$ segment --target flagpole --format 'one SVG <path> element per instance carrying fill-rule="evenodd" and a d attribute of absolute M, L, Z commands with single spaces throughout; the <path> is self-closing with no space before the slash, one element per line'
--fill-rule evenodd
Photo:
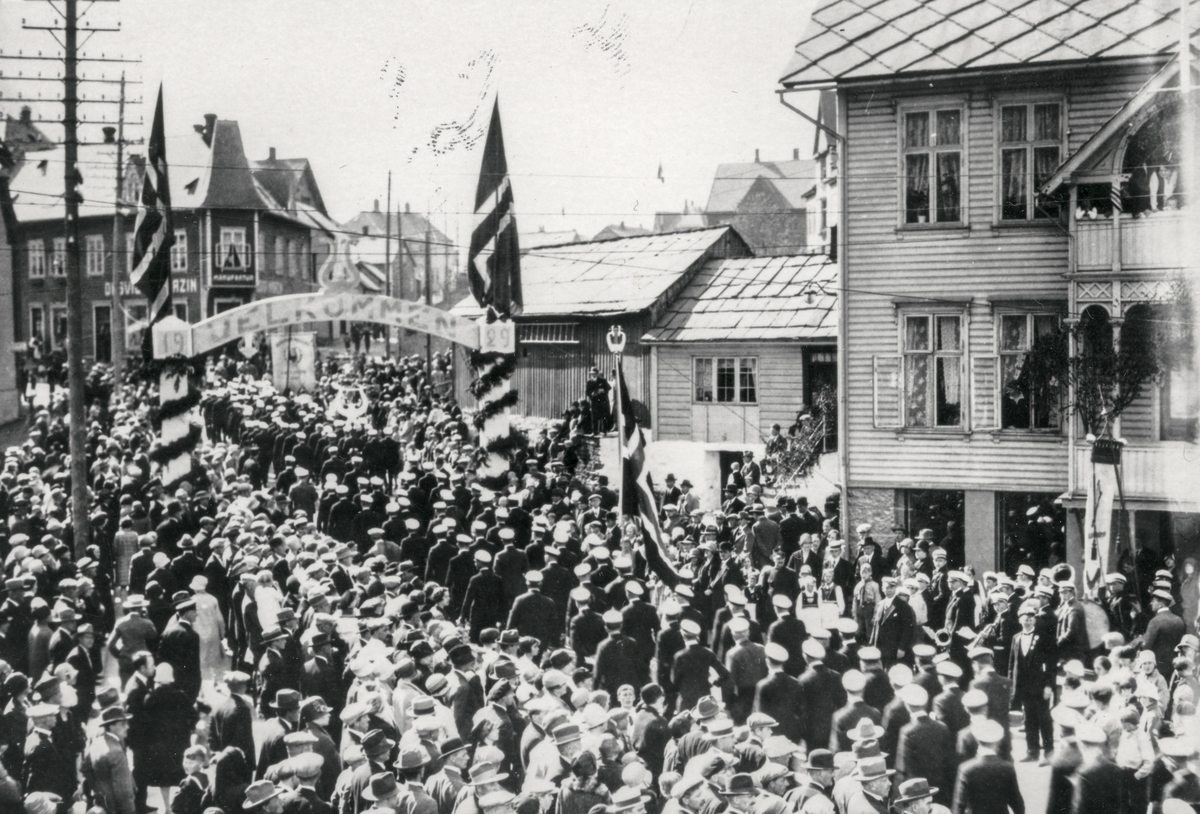
<path fill-rule="evenodd" d="M 615 355 L 617 367 L 617 374 L 615 378 L 615 401 L 617 448 L 617 460 L 619 477 L 618 495 L 619 499 L 618 508 L 618 522 L 623 523 L 625 518 L 624 509 L 625 476 L 624 457 L 624 415 L 621 383 L 623 378 L 622 371 L 622 356 L 626 341 L 626 336 L 620 325 L 613 325 L 606 336 L 606 341 L 610 352 Z"/>

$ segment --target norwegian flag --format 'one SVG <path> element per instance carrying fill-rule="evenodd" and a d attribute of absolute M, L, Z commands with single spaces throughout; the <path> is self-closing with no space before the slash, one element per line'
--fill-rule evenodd
<path fill-rule="evenodd" d="M 170 249 L 174 241 L 170 201 L 163 118 L 163 93 L 160 85 L 149 143 L 140 204 L 136 221 L 130 282 L 149 300 L 148 324 L 143 336 L 143 349 L 147 351 L 152 347 L 152 326 L 173 312 L 171 290 Z"/>
<path fill-rule="evenodd" d="M 637 518 L 642 528 L 643 547 L 647 565 L 668 588 L 673 588 L 681 581 L 666 552 L 651 480 L 646 461 L 646 438 L 637 422 L 624 378 L 623 367 L 618 361 L 618 385 L 620 393 L 619 409 L 621 420 L 622 498 L 621 515 Z"/>
<path fill-rule="evenodd" d="M 468 276 L 473 295 L 480 307 L 491 308 L 500 318 L 520 314 L 522 310 L 519 245 L 513 205 L 514 199 L 507 167 L 497 98 L 494 107 L 485 144 L 476 198 L 475 219 L 468 256 Z"/>

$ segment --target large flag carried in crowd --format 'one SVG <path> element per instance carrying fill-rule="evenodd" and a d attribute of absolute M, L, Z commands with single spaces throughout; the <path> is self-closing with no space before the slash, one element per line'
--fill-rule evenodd
<path fill-rule="evenodd" d="M 513 197 L 504 148 L 497 98 L 493 111 L 486 140 L 475 204 L 475 226 L 472 233 L 468 259 L 468 274 L 473 295 L 480 307 L 490 307 L 499 317 L 508 317 L 522 313 L 519 248 L 516 222 L 513 210 Z"/>
<path fill-rule="evenodd" d="M 623 366 L 618 361 L 618 378 L 621 442 L 622 476 L 622 501 L 621 512 L 623 516 L 637 518 L 642 528 L 645 556 L 649 567 L 666 586 L 673 588 L 680 580 L 666 552 L 648 465 L 646 459 L 646 440 L 634 414 L 623 372 Z"/>
<path fill-rule="evenodd" d="M 148 359 L 152 346 L 152 329 L 154 324 L 173 313 L 170 272 L 170 248 L 174 241 L 170 200 L 163 117 L 163 93 L 160 85 L 148 147 L 148 155 L 135 229 L 132 263 L 131 282 L 148 300 L 147 328 L 143 335 L 143 348 Z"/>

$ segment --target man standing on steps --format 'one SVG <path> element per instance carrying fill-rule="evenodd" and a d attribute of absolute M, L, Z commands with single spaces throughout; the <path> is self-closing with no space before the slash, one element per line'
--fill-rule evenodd
<path fill-rule="evenodd" d="M 1010 666 L 1009 677 L 1012 682 L 1014 706 L 1019 706 L 1024 713 L 1027 750 L 1025 761 L 1038 761 L 1040 746 L 1043 765 L 1053 749 L 1053 724 L 1050 717 L 1050 707 L 1056 670 L 1052 643 L 1035 629 L 1039 610 L 1036 601 L 1027 601 L 1020 607 L 1019 618 L 1022 630 L 1014 636 L 1010 651 Z"/>

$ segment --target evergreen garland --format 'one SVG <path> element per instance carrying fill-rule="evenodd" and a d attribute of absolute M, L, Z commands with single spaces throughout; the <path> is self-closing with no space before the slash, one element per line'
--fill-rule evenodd
<path fill-rule="evenodd" d="M 187 434 L 168 444 L 161 445 L 149 452 L 148 459 L 153 463 L 162 466 L 180 456 L 191 452 L 199 443 L 202 433 L 202 429 L 198 424 L 192 423 Z"/>
<path fill-rule="evenodd" d="M 158 408 L 151 409 L 150 422 L 156 432 L 161 431 L 162 422 L 185 414 L 200 404 L 202 397 L 201 391 L 189 383 L 188 393 L 184 397 L 161 404 Z"/>
<path fill-rule="evenodd" d="M 482 431 L 487 421 L 494 417 L 499 415 L 511 407 L 515 407 L 518 401 L 518 393 L 514 390 L 510 390 L 496 400 L 480 405 L 472 420 L 473 425 L 477 431 Z"/>
<path fill-rule="evenodd" d="M 517 360 L 515 354 L 480 354 L 472 351 L 471 366 L 477 373 L 477 377 L 469 386 L 469 390 L 474 398 L 479 399 L 512 378 L 516 368 Z M 494 367 L 486 367 L 494 361 Z M 486 360 L 481 357 L 495 357 Z M 477 364 L 477 356 L 480 360 Z"/>

